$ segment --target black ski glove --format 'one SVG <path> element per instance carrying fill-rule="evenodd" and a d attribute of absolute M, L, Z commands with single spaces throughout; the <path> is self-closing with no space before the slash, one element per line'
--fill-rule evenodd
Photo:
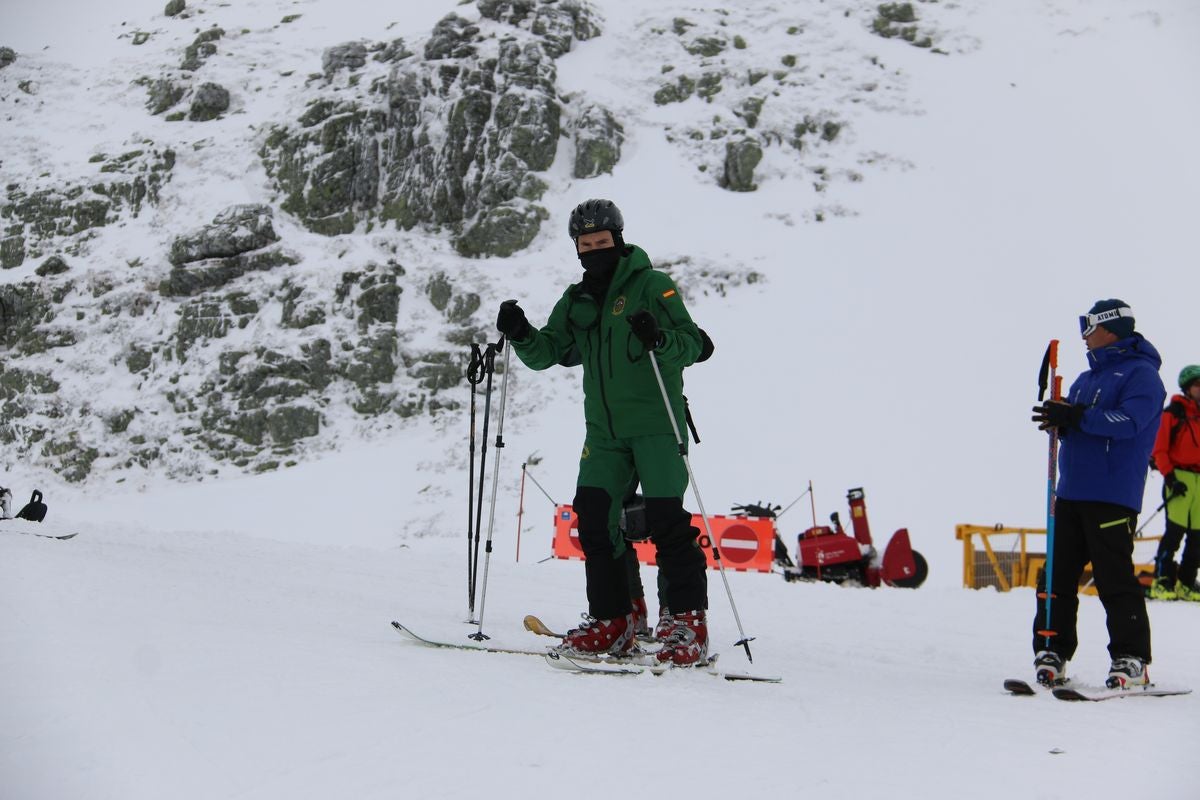
<path fill-rule="evenodd" d="M 649 311 L 643 309 L 628 317 L 627 320 L 635 336 L 648 351 L 656 349 L 665 341 L 665 335 L 660 331 L 657 321 Z"/>
<path fill-rule="evenodd" d="M 1031 419 L 1039 424 L 1039 430 L 1059 429 L 1060 433 L 1078 426 L 1086 407 L 1081 404 L 1072 404 L 1061 401 L 1051 400 L 1033 408 L 1034 415 Z"/>
<path fill-rule="evenodd" d="M 1173 470 L 1164 476 L 1164 487 L 1167 497 L 1181 497 L 1186 495 L 1188 490 L 1187 485 L 1177 478 Z"/>
<path fill-rule="evenodd" d="M 498 313 L 496 325 L 498 330 L 506 336 L 510 341 L 517 342 L 524 341 L 528 336 L 531 327 L 523 310 L 519 307 L 517 299 L 505 300 L 501 305 Z"/>

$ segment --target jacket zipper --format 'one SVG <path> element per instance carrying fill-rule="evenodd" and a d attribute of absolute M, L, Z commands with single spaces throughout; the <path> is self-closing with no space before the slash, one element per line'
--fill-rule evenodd
<path fill-rule="evenodd" d="M 604 333 L 606 329 L 602 321 L 597 328 L 597 345 L 595 349 L 595 366 L 598 378 L 602 405 L 605 411 L 610 437 L 616 439 L 611 409 L 607 399 L 606 384 L 603 366 Z M 611 345 L 611 330 L 607 334 Z"/>

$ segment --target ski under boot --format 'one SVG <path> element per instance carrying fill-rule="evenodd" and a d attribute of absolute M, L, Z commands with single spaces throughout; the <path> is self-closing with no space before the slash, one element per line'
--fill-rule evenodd
<path fill-rule="evenodd" d="M 1133 656 L 1118 656 L 1113 659 L 1109 674 L 1105 684 L 1109 689 L 1129 689 L 1149 684 L 1148 672 L 1144 663 L 1140 658 Z"/>
<path fill-rule="evenodd" d="M 1065 662 L 1055 651 L 1043 650 L 1036 654 L 1034 663 L 1035 669 L 1035 678 L 1038 684 L 1049 687 L 1061 686 L 1067 682 Z"/>

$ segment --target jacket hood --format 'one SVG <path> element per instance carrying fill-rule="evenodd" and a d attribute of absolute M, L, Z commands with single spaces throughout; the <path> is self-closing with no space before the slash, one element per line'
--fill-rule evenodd
<path fill-rule="evenodd" d="M 1177 403 L 1189 408 L 1195 412 L 1200 412 L 1200 405 L 1189 397 L 1182 394 L 1175 394 L 1171 396 L 1169 403 L 1173 404 Z"/>

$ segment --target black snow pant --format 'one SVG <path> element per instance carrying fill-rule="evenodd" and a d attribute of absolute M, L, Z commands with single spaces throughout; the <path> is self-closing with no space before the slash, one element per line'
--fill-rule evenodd
<path fill-rule="evenodd" d="M 626 543 L 618 525 L 622 498 L 626 496 L 634 481 L 639 479 L 645 494 L 645 523 L 655 548 L 659 574 L 664 584 L 663 599 L 672 610 L 687 611 L 707 608 L 706 558 L 698 543 L 700 531 L 691 525 L 691 514 L 684 509 L 682 498 L 689 477 L 673 436 L 666 434 L 615 440 L 589 430 L 581 458 L 574 508 L 578 516 L 579 541 L 584 552 L 589 614 L 600 620 L 628 614 L 632 606 L 629 568 L 625 557 Z"/>
<path fill-rule="evenodd" d="M 1046 604 L 1044 572 L 1038 587 L 1037 613 L 1033 622 L 1033 651 L 1052 650 L 1066 661 L 1073 657 L 1078 645 L 1077 633 L 1078 585 L 1084 568 L 1090 560 L 1099 598 L 1106 612 L 1110 656 L 1136 656 L 1148 664 L 1151 660 L 1151 636 L 1144 591 L 1134 572 L 1133 559 L 1133 538 L 1137 513 L 1130 508 L 1108 503 L 1059 499 L 1056 504 L 1050 607 L 1050 630 L 1056 632 L 1048 639 L 1042 632 L 1046 630 Z"/>
<path fill-rule="evenodd" d="M 1197 574 L 1200 569 L 1200 530 L 1190 530 L 1179 524 L 1168 521 L 1155 558 L 1156 568 L 1156 577 L 1165 578 L 1172 582 L 1176 579 L 1194 590 Z M 1174 563 L 1174 556 L 1181 542 L 1185 542 L 1179 566 Z"/>

